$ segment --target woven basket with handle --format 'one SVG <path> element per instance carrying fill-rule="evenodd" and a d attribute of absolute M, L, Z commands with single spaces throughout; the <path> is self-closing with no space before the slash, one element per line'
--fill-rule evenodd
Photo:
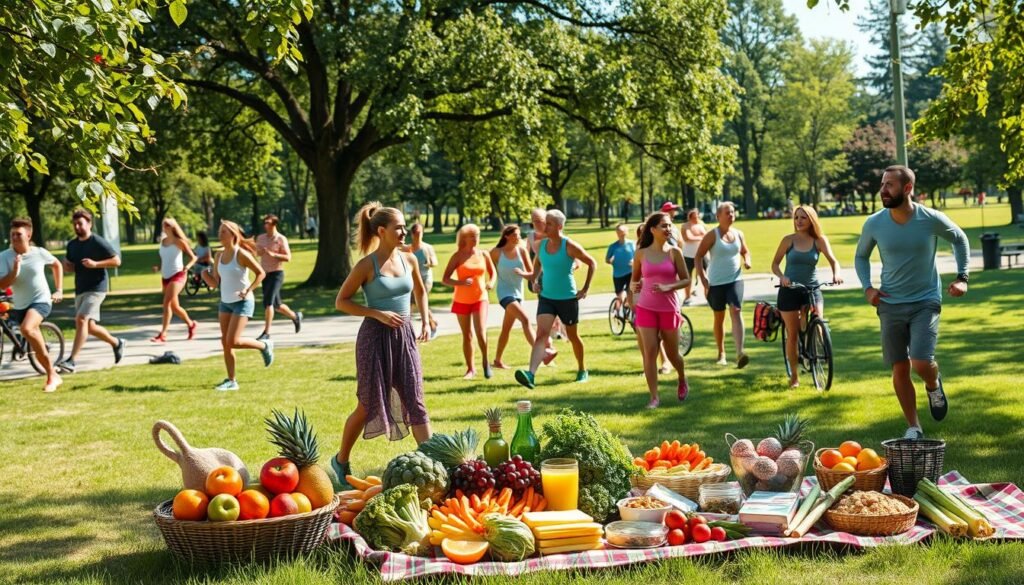
<path fill-rule="evenodd" d="M 697 472 L 667 475 L 650 472 L 643 476 L 636 476 L 631 479 L 633 487 L 644 490 L 650 489 L 654 484 L 659 484 L 696 502 L 699 496 L 699 489 L 702 484 L 719 483 L 724 482 L 731 472 L 730 466 L 722 463 L 713 463 L 705 470 Z"/>
<path fill-rule="evenodd" d="M 821 448 L 816 451 L 813 462 L 814 471 L 822 491 L 827 491 L 851 475 L 855 477 L 855 482 L 850 489 L 860 491 L 876 491 L 881 492 L 885 486 L 887 477 L 888 463 L 887 459 L 881 457 L 882 465 L 874 469 L 850 472 L 842 471 L 834 471 L 822 465 L 820 461 L 820 455 L 829 448 Z"/>
<path fill-rule="evenodd" d="M 910 508 L 908 512 L 897 514 L 876 516 L 847 514 L 834 511 L 830 509 L 825 511 L 825 520 L 835 530 L 863 536 L 881 536 L 898 534 L 908 531 L 915 525 L 919 508 L 918 503 L 913 499 L 898 495 L 890 495 L 888 496 L 899 500 Z"/>
<path fill-rule="evenodd" d="M 173 500 L 162 502 L 153 512 L 156 523 L 170 550 L 179 557 L 190 562 L 204 564 L 259 562 L 279 557 L 291 557 L 309 553 L 324 541 L 334 511 L 341 501 L 336 495 L 331 503 L 307 513 L 264 519 L 227 522 L 185 521 L 174 519 L 172 513 Z"/>

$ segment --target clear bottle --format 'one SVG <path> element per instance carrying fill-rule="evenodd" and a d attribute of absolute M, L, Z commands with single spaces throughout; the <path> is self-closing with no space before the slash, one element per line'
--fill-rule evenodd
<path fill-rule="evenodd" d="M 483 447 L 483 454 L 486 462 L 490 467 L 495 467 L 506 461 L 510 458 L 510 449 L 509 445 L 502 437 L 501 419 L 502 415 L 501 410 L 497 408 L 489 408 L 485 412 L 490 434 Z"/>
<path fill-rule="evenodd" d="M 527 400 L 517 401 L 518 418 L 517 427 L 511 445 L 511 456 L 520 455 L 522 459 L 531 463 L 535 469 L 539 469 L 540 442 L 532 426 L 531 402 Z"/>

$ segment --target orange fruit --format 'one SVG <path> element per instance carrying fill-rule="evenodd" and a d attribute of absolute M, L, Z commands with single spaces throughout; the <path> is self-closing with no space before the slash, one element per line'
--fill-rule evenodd
<path fill-rule="evenodd" d="M 819 459 L 822 465 L 823 466 L 830 469 L 842 461 L 843 457 L 839 451 L 835 449 L 830 449 L 825 451 L 820 455 Z"/>
<path fill-rule="evenodd" d="M 839 450 L 844 457 L 856 457 L 861 450 L 860 444 L 854 441 L 845 441 L 840 445 Z"/>
<path fill-rule="evenodd" d="M 856 457 L 849 456 L 843 458 L 842 463 L 846 463 L 855 469 L 857 468 L 858 462 Z"/>
<path fill-rule="evenodd" d="M 312 507 L 310 499 L 304 494 L 299 492 L 294 492 L 290 494 L 296 503 L 298 507 L 298 513 L 304 513 L 312 511 Z"/>
<path fill-rule="evenodd" d="M 247 489 L 239 494 L 237 498 L 240 505 L 240 511 L 239 520 L 260 519 L 266 518 L 269 513 L 270 501 L 264 493 L 255 489 Z"/>
<path fill-rule="evenodd" d="M 874 469 L 880 467 L 882 463 L 880 456 L 872 449 L 866 448 L 861 450 L 857 457 L 858 462 L 857 467 L 858 470 L 865 470 Z"/>
<path fill-rule="evenodd" d="M 484 541 L 478 541 L 456 540 L 451 538 L 447 538 L 442 541 L 442 551 L 448 559 L 456 563 L 463 564 L 472 564 L 478 562 L 487 552 L 489 548 L 489 544 Z"/>
<path fill-rule="evenodd" d="M 211 471 L 207 477 L 205 488 L 206 493 L 211 497 L 224 493 L 234 496 L 237 496 L 243 489 L 243 481 L 237 470 L 230 466 L 220 466 Z"/>
<path fill-rule="evenodd" d="M 173 501 L 172 514 L 175 519 L 180 520 L 201 521 L 206 519 L 209 500 L 206 494 L 198 490 L 186 489 L 179 492 L 175 497 Z"/>
<path fill-rule="evenodd" d="M 852 472 L 856 471 L 855 467 L 848 462 L 844 461 L 839 463 L 831 469 L 832 471 L 843 472 Z"/>

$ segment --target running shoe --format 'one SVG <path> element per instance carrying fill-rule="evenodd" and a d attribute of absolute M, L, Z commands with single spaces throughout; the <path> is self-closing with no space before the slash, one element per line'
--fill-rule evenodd
<path fill-rule="evenodd" d="M 661 402 L 657 399 L 651 399 L 645 408 L 650 409 L 655 409 L 659 407 Z"/>
<path fill-rule="evenodd" d="M 351 469 L 350 462 L 341 463 L 337 461 L 337 456 L 331 456 L 331 467 L 336 475 L 342 491 L 354 489 L 354 486 L 349 484 L 346 478 L 347 475 L 351 475 Z"/>
<path fill-rule="evenodd" d="M 68 358 L 59 363 L 55 367 L 62 373 L 74 373 L 76 370 L 76 364 L 74 360 L 70 358 Z"/>
<path fill-rule="evenodd" d="M 719 357 L 719 358 L 715 363 L 720 366 L 724 366 L 728 365 L 727 358 L 723 355 Z"/>
<path fill-rule="evenodd" d="M 938 384 L 938 388 L 926 390 L 929 400 L 929 405 L 931 414 L 934 420 L 939 421 L 944 419 L 948 410 L 948 403 L 944 391 L 941 376 L 937 378 Z"/>
<path fill-rule="evenodd" d="M 62 385 L 63 381 L 60 375 L 54 373 L 53 377 L 48 381 L 43 390 L 44 393 L 50 393 L 55 392 L 60 385 Z"/>
<path fill-rule="evenodd" d="M 743 369 L 749 362 L 749 358 L 747 354 L 741 353 L 738 358 L 737 363 L 737 369 Z"/>
<path fill-rule="evenodd" d="M 166 342 L 166 336 L 163 334 L 159 334 L 149 339 L 150 343 L 159 343 L 161 344 Z"/>
<path fill-rule="evenodd" d="M 484 375 L 486 379 L 491 379 L 493 374 L 491 368 L 489 364 L 484 364 Z"/>
<path fill-rule="evenodd" d="M 902 438 L 912 440 L 919 440 L 924 438 L 924 433 L 920 428 L 916 427 L 909 427 Z"/>
<path fill-rule="evenodd" d="M 684 401 L 688 394 L 688 380 L 684 379 L 679 381 L 677 389 L 677 396 L 679 401 Z"/>
<path fill-rule="evenodd" d="M 265 330 L 261 332 L 261 334 L 257 337 L 257 341 L 264 341 L 270 339 L 270 334 Z"/>
<path fill-rule="evenodd" d="M 274 343 L 271 339 L 264 340 L 264 347 L 261 351 L 265 367 L 269 367 L 273 363 L 274 359 Z"/>
<path fill-rule="evenodd" d="M 476 372 L 475 369 L 470 369 L 468 370 L 467 370 L 463 377 L 464 380 L 468 380 L 472 379 L 476 376 Z"/>
<path fill-rule="evenodd" d="M 663 366 L 659 369 L 659 373 L 664 375 L 668 374 L 672 371 L 670 367 L 668 366 Z"/>
<path fill-rule="evenodd" d="M 188 335 L 187 339 L 190 340 L 194 339 L 196 329 L 198 324 L 194 319 L 188 327 Z"/>
<path fill-rule="evenodd" d="M 124 352 L 126 345 L 126 339 L 122 338 L 118 338 L 118 343 L 113 349 L 114 356 L 115 360 L 115 364 L 118 364 L 122 360 Z"/>
<path fill-rule="evenodd" d="M 580 383 L 587 382 L 589 379 L 589 375 L 588 370 L 579 370 L 576 376 L 575 382 Z"/>
<path fill-rule="evenodd" d="M 682 304 L 685 306 L 690 306 L 692 303 L 691 297 L 690 299 L 689 297 L 685 299 Z"/>
<path fill-rule="evenodd" d="M 438 328 L 436 325 L 431 327 L 430 340 L 433 340 L 437 338 L 438 334 Z"/>
<path fill-rule="evenodd" d="M 297 335 L 301 330 L 303 319 L 303 314 L 301 311 L 297 311 L 295 319 L 293 321 L 295 332 Z"/>
<path fill-rule="evenodd" d="M 235 391 L 239 390 L 239 384 L 234 380 L 227 378 L 220 384 L 215 387 L 215 391 Z"/>
<path fill-rule="evenodd" d="M 535 387 L 534 374 L 527 370 L 516 370 L 514 377 L 519 384 L 529 389 L 534 389 Z"/>

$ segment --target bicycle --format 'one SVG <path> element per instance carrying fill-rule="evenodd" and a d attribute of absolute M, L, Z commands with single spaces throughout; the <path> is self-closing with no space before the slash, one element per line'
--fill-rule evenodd
<path fill-rule="evenodd" d="M 188 296 L 195 296 L 199 292 L 201 288 L 205 287 L 208 293 L 213 289 L 202 279 L 201 272 L 206 268 L 196 265 L 190 270 L 186 280 L 185 291 Z"/>
<path fill-rule="evenodd" d="M 625 325 L 628 323 L 635 328 L 635 313 L 630 305 L 625 302 L 621 303 L 621 308 L 617 308 L 617 299 L 613 298 L 608 308 L 608 319 L 611 332 L 614 336 L 621 336 L 625 329 Z M 686 356 L 693 348 L 693 327 L 689 318 L 680 307 L 681 322 L 679 328 L 679 350 L 681 356 Z"/>
<path fill-rule="evenodd" d="M 19 325 L 10 320 L 9 309 L 10 296 L 0 294 L 0 307 L 6 307 L 0 311 L 0 361 L 2 361 L 4 352 L 4 338 L 9 339 L 13 345 L 11 353 L 11 361 L 18 362 L 27 359 L 34 369 L 43 376 L 48 373 L 37 360 L 35 353 L 27 339 L 21 335 Z M 64 360 L 65 340 L 62 330 L 52 322 L 44 321 L 40 325 L 40 331 L 43 336 L 51 363 L 56 364 Z"/>
<path fill-rule="evenodd" d="M 805 299 L 801 309 L 801 327 L 798 337 L 798 358 L 802 371 L 811 373 L 816 388 L 820 391 L 830 391 L 833 379 L 833 353 L 828 322 L 819 316 L 814 304 L 813 292 L 830 284 L 822 283 L 809 287 L 799 283 L 791 283 L 790 288 L 804 291 Z M 784 323 L 782 328 L 782 349 L 787 375 L 792 376 L 792 368 L 786 350 L 787 332 Z"/>

